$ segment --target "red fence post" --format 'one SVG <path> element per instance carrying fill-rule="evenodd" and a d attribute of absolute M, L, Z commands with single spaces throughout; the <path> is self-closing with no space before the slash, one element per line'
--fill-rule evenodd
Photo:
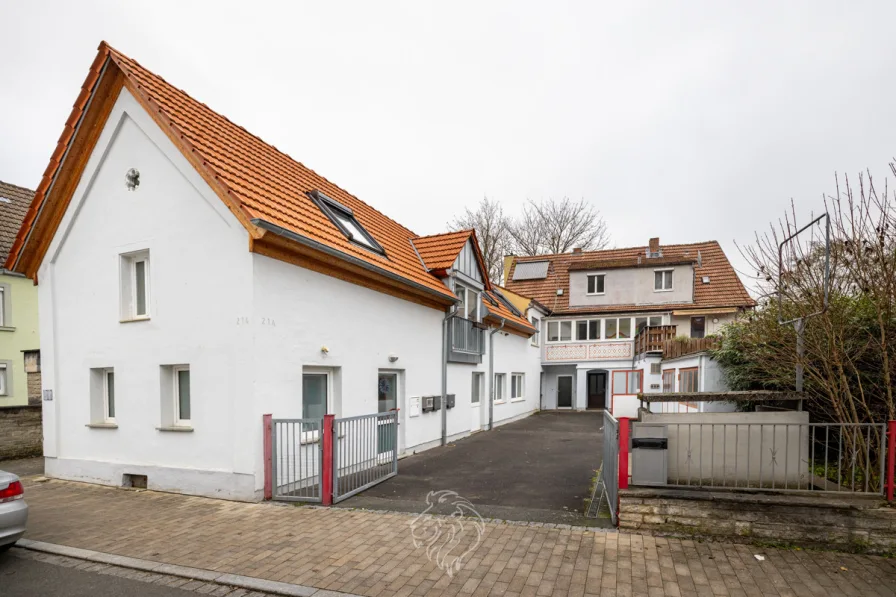
<path fill-rule="evenodd" d="M 334 415 L 324 415 L 321 440 L 323 453 L 322 464 L 323 469 L 321 473 L 322 504 L 327 506 L 332 505 L 333 493 L 333 431 Z"/>
<path fill-rule="evenodd" d="M 887 460 L 886 467 L 887 501 L 894 502 L 894 471 L 896 471 L 896 420 L 891 420 L 888 424 Z"/>
<path fill-rule="evenodd" d="M 264 474 L 264 500 L 272 500 L 272 494 L 272 414 L 263 414 L 263 440 Z"/>
<path fill-rule="evenodd" d="M 629 465 L 629 440 L 630 426 L 628 417 L 621 417 L 618 419 L 619 425 L 619 449 L 618 486 L 619 489 L 628 489 Z"/>

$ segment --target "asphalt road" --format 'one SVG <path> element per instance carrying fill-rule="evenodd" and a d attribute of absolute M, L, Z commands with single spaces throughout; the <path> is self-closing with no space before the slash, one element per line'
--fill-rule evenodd
<path fill-rule="evenodd" d="M 587 495 L 591 479 L 601 462 L 603 416 L 601 412 L 570 412 L 545 411 L 518 421 L 498 427 L 493 431 L 478 433 L 444 447 L 434 448 L 400 460 L 398 475 L 339 504 L 344 507 L 402 511 L 418 513 L 428 509 L 427 496 L 430 491 L 449 490 L 470 501 L 480 516 L 507 520 L 575 524 L 600 524 L 600 521 L 582 518 L 583 500 Z M 432 513 L 453 514 L 455 506 L 450 500 L 431 508 Z"/>
<path fill-rule="evenodd" d="M 20 551 L 14 548 L 0 555 L 0 594 L 4 597 L 32 597 L 36 596 L 61 597 L 136 597 L 195 597 L 198 593 L 94 572 L 89 572 L 39 561 L 19 555 Z"/>

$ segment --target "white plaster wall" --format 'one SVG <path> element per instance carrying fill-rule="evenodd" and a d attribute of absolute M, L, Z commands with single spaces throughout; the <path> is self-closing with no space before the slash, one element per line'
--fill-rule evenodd
<path fill-rule="evenodd" d="M 239 316 L 251 314 L 252 285 L 247 233 L 127 91 L 122 90 L 39 272 L 43 388 L 54 392 L 54 401 L 44 403 L 44 431 L 48 473 L 59 477 L 119 485 L 123 473 L 147 474 L 150 488 L 252 500 L 254 463 L 250 452 L 233 439 L 242 436 L 251 413 L 251 336 L 236 325 Z M 150 250 L 150 320 L 120 324 L 119 254 L 142 249 Z M 161 423 L 160 365 L 190 364 L 193 433 L 157 431 Z M 116 429 L 90 429 L 89 369 L 112 366 L 116 385 Z M 140 187 L 132 193 L 126 189 L 125 175 L 131 167 L 140 170 Z"/>
<path fill-rule="evenodd" d="M 724 313 L 720 314 L 710 314 L 704 315 L 705 319 L 705 335 L 717 334 L 722 332 L 722 329 L 725 325 L 734 321 L 736 314 L 732 313 Z M 676 336 L 690 336 L 690 316 L 677 316 L 673 315 L 671 318 L 671 324 L 676 326 Z"/>
<path fill-rule="evenodd" d="M 689 265 L 664 266 L 614 269 L 605 270 L 573 271 L 569 273 L 570 280 L 569 299 L 570 306 L 613 305 L 643 305 L 693 302 L 693 288 L 694 280 L 693 267 Z M 656 269 L 673 269 L 673 288 L 669 291 L 655 291 L 655 273 Z M 605 277 L 605 293 L 598 295 L 587 295 L 587 275 L 597 273 L 603 273 Z"/>

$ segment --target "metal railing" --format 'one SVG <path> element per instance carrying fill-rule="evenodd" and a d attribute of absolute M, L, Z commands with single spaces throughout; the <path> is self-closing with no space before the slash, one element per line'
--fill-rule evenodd
<path fill-rule="evenodd" d="M 881 494 L 884 490 L 885 457 L 887 437 L 885 424 L 701 423 L 652 423 L 634 423 L 640 426 L 665 427 L 668 440 L 667 461 L 667 487 L 734 488 L 783 491 L 813 491 Z"/>
<path fill-rule="evenodd" d="M 322 419 L 273 419 L 271 433 L 272 453 L 272 500 L 322 502 L 322 482 L 321 473 L 323 469 L 321 443 Z"/>
<path fill-rule="evenodd" d="M 451 348 L 455 351 L 480 355 L 484 353 L 484 338 L 483 329 L 471 320 L 459 317 L 454 317 L 449 320 L 450 328 Z"/>
<path fill-rule="evenodd" d="M 588 518 L 597 518 L 602 504 L 607 502 L 612 524 L 618 525 L 618 494 L 619 488 L 618 484 L 619 434 L 619 423 L 606 409 L 603 414 L 603 422 L 602 461 L 599 474 L 588 509 L 585 514 Z"/>
<path fill-rule="evenodd" d="M 398 411 L 390 412 L 335 419 L 333 423 L 334 438 L 333 445 L 333 502 L 339 502 L 397 474 L 398 440 Z"/>

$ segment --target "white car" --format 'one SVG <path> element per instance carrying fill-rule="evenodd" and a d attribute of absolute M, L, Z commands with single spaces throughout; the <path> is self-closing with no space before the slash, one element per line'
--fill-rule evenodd
<path fill-rule="evenodd" d="M 23 485 L 17 475 L 0 470 L 0 552 L 7 550 L 19 539 L 24 535 L 28 514 L 28 507 L 24 500 L 24 494 Z"/>

